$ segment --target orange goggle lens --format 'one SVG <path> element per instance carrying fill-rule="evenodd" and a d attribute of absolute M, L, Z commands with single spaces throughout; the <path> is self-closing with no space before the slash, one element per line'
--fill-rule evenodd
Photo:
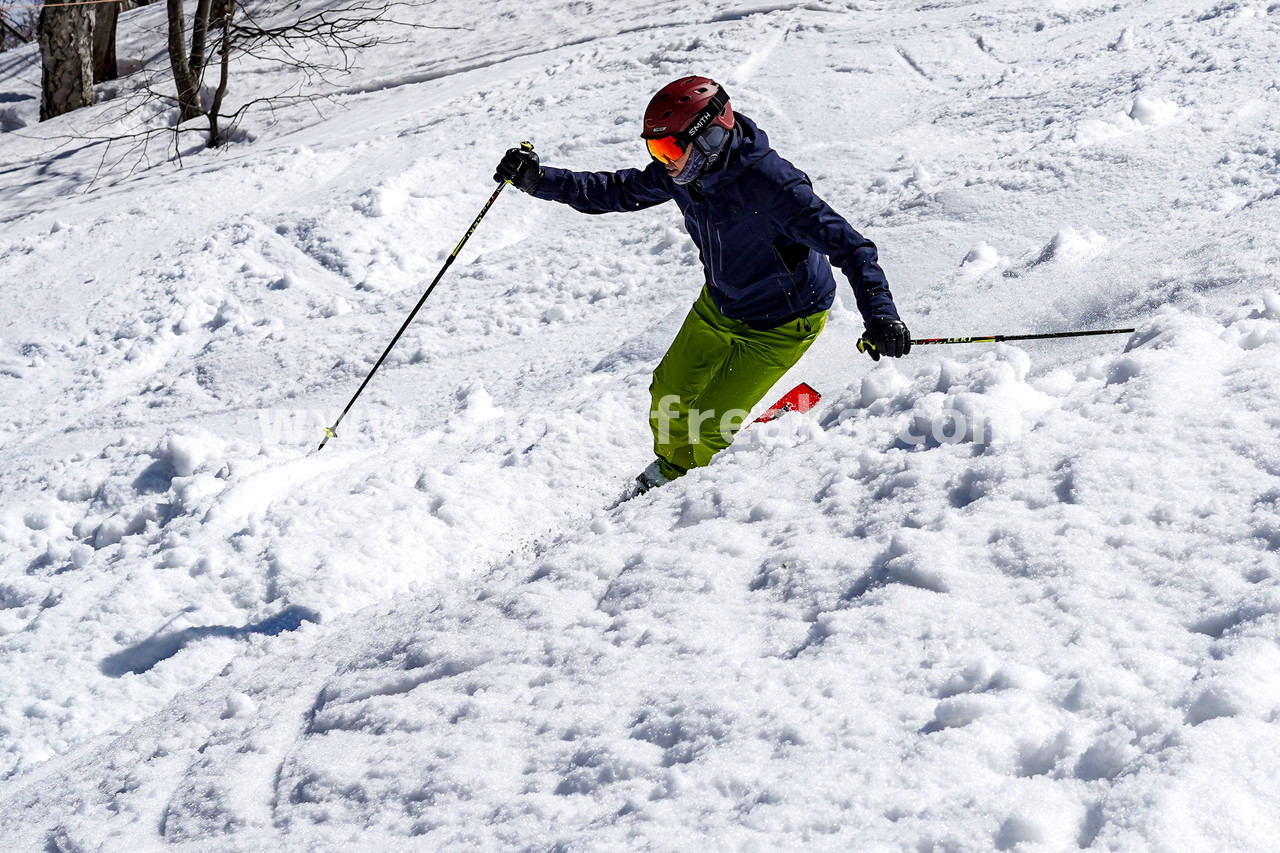
<path fill-rule="evenodd" d="M 663 165 L 676 162 L 685 153 L 677 141 L 675 136 L 667 136 L 662 138 L 645 140 L 649 153 Z"/>

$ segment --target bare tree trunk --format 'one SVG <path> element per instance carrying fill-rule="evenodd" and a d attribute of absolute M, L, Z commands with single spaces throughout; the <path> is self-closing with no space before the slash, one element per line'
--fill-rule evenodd
<path fill-rule="evenodd" d="M 192 45 L 188 65 L 198 84 L 202 80 L 205 62 L 205 52 L 210 19 L 212 0 L 198 0 L 192 24 Z"/>
<path fill-rule="evenodd" d="M 118 78 L 116 47 L 117 22 L 123 3 L 104 3 L 94 7 L 93 44 L 93 82 L 98 83 Z"/>
<path fill-rule="evenodd" d="M 167 0 L 168 36 L 168 53 L 177 91 L 180 112 L 179 123 L 202 114 L 198 82 L 188 63 L 185 42 L 185 22 L 182 0 Z"/>
<path fill-rule="evenodd" d="M 217 147 L 222 143 L 219 122 L 219 115 L 229 81 L 229 63 L 231 48 L 231 22 L 236 0 L 219 0 L 219 24 L 221 31 L 219 51 L 220 57 L 220 77 L 209 114 L 210 128 L 209 147 Z"/>
<path fill-rule="evenodd" d="M 93 6 L 76 3 L 63 6 L 46 6 L 41 10 L 39 22 L 39 39 L 42 61 L 42 94 L 40 121 L 46 120 L 94 103 L 92 54 L 93 40 Z"/>

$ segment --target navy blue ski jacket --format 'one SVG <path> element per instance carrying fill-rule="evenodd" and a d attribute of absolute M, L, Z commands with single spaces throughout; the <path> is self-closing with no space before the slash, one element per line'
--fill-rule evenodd
<path fill-rule="evenodd" d="M 590 214 L 637 211 L 674 199 L 684 216 L 685 225 L 699 251 L 711 297 L 722 314 L 761 331 L 831 307 L 836 287 L 828 258 L 848 276 L 862 317 L 899 318 L 874 244 L 860 234 L 813 191 L 809 177 L 770 148 L 766 134 L 744 115 L 735 113 L 735 130 L 721 167 L 685 186 L 676 185 L 656 160 L 643 170 L 627 169 L 616 172 L 576 172 L 544 166 L 544 177 L 534 194 Z"/>

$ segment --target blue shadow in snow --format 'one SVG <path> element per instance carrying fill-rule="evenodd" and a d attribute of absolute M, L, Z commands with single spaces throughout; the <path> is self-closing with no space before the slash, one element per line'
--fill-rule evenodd
<path fill-rule="evenodd" d="M 255 634 L 273 636 L 296 630 L 305 622 L 320 622 L 319 613 L 294 604 L 273 616 L 258 622 L 240 627 L 224 626 L 199 626 L 163 633 L 158 633 L 135 645 L 110 655 L 101 662 L 99 670 L 109 677 L 118 678 L 128 674 L 141 674 L 175 655 L 190 643 L 209 637 L 221 637 L 240 638 Z"/>

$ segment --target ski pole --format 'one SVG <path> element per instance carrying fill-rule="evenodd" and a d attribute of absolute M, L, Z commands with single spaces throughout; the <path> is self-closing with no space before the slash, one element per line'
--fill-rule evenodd
<path fill-rule="evenodd" d="M 985 343 L 1045 339 L 1052 339 L 1117 334 L 1134 333 L 1134 328 L 1124 329 L 1092 330 L 1016 335 L 998 335 L 921 339 L 912 339 L 912 345 L 927 345 Z M 858 352 L 867 352 L 876 350 L 871 341 L 864 336 L 857 343 Z"/>
<path fill-rule="evenodd" d="M 337 428 L 415 317 L 425 302 L 456 258 L 509 181 L 504 181 L 498 185 L 458 244 L 446 260 L 411 312 L 332 426 L 325 428 L 325 435 L 316 451 L 322 450 L 330 438 L 335 437 Z M 521 148 L 530 151 L 534 150 L 532 143 L 525 141 L 520 143 Z"/>

